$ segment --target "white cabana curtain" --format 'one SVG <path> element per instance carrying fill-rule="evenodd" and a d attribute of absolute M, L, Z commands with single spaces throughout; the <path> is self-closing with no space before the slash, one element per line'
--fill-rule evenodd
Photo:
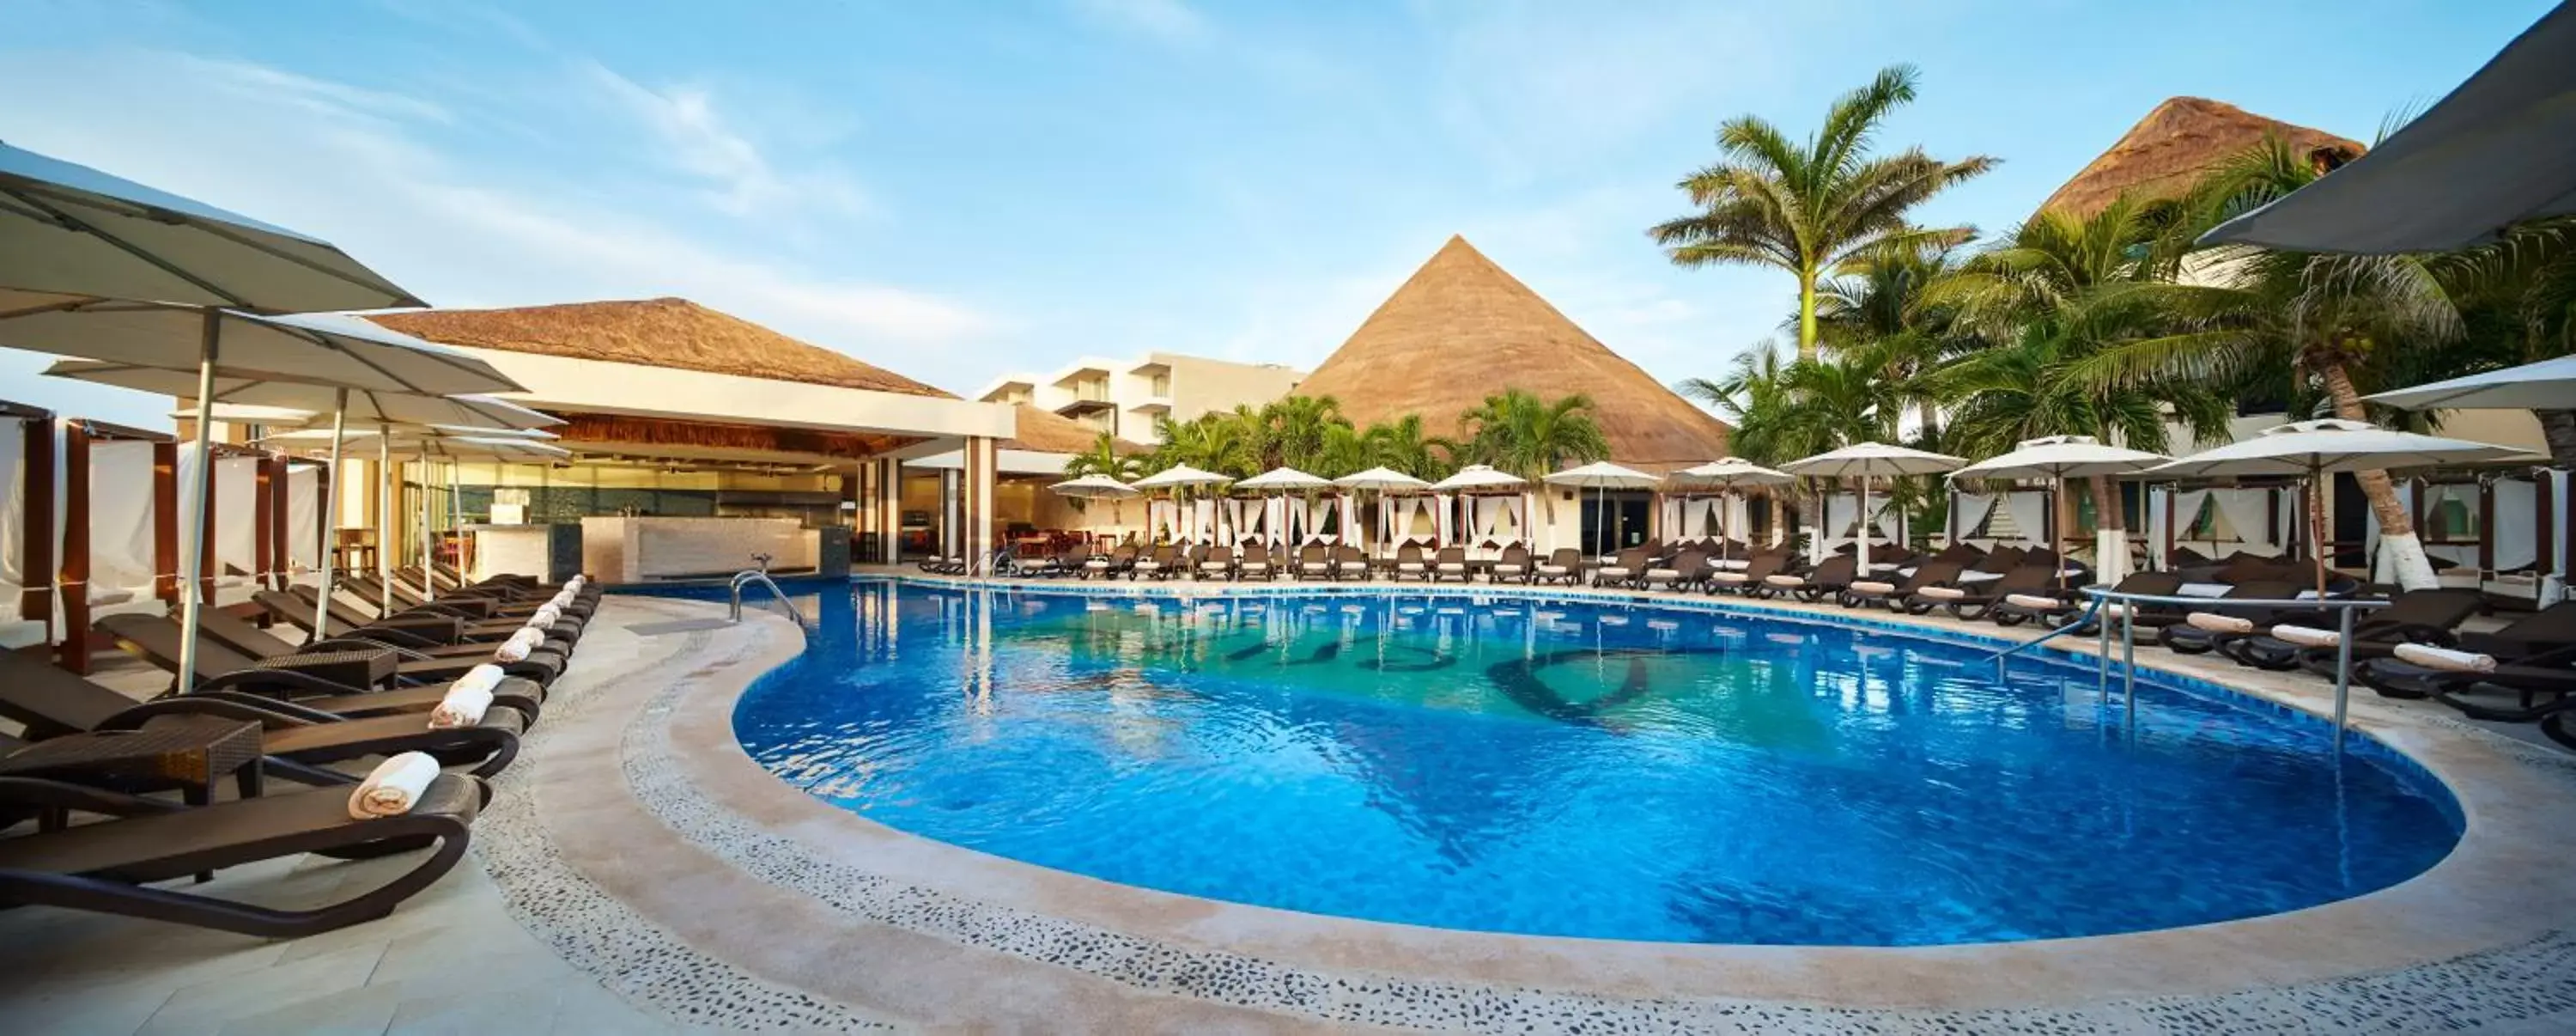
<path fill-rule="evenodd" d="M 1954 491 L 1950 495 L 1951 516 L 1950 525 L 1957 539 L 1964 540 L 1977 537 L 1997 501 L 1995 494 Z"/>
<path fill-rule="evenodd" d="M 1824 529 L 1818 539 L 1824 553 L 1831 553 L 1849 539 L 1857 521 L 1858 501 L 1856 496 L 1841 494 L 1832 494 L 1825 499 L 1826 511 Z"/>
<path fill-rule="evenodd" d="M 1688 516 L 1693 499 L 1674 495 L 1663 495 L 1658 498 L 1658 526 L 1665 531 L 1665 539 L 1686 539 L 1695 535 L 1688 522 Z"/>
<path fill-rule="evenodd" d="M 1213 538 L 1221 542 L 1223 531 L 1218 525 L 1215 501 L 1206 499 L 1191 501 L 1191 539 L 1195 541 Z"/>
<path fill-rule="evenodd" d="M 2269 512 L 2271 489 L 2211 489 L 2210 498 L 2218 508 L 2223 520 L 2251 553 L 2279 554 L 2282 541 L 2274 537 Z"/>
<path fill-rule="evenodd" d="M 2022 542 L 2044 545 L 2048 537 L 2046 528 L 2049 494 L 2038 491 L 2014 491 L 2003 494 L 2002 506 L 2016 528 L 2016 533 Z"/>
<path fill-rule="evenodd" d="M 1288 527 L 1289 501 L 1283 496 L 1274 496 L 1263 501 L 1263 530 L 1265 538 L 1269 542 L 1283 544 L 1294 543 Z"/>
<path fill-rule="evenodd" d="M 1895 506 L 1892 499 L 1873 496 L 1870 501 L 1874 511 L 1874 524 L 1880 537 L 1891 543 L 1904 543 L 1904 514 L 1902 509 Z"/>
<path fill-rule="evenodd" d="M 2539 528 L 2538 513 L 2539 486 L 2533 479 L 2503 478 L 2492 484 L 2494 511 L 2490 523 L 2494 533 L 2494 543 L 2490 545 L 2494 568 L 2497 572 L 2510 572 L 2529 567 L 2538 560 Z"/>
<path fill-rule="evenodd" d="M 2145 495 L 2147 522 L 2147 546 L 2151 565 L 2159 572 L 2171 568 L 2166 545 L 2172 533 L 2167 502 L 2171 494 L 2169 490 L 2161 486 L 2148 486 Z"/>
<path fill-rule="evenodd" d="M 23 544 L 27 525 L 25 512 L 28 496 L 24 489 L 21 469 L 24 452 L 25 424 L 22 420 L 0 420 L 0 622 L 15 622 L 19 617 L 22 590 L 27 584 L 28 575 L 20 570 Z"/>
<path fill-rule="evenodd" d="M 238 585 L 238 580 L 230 574 L 235 568 L 243 573 L 260 574 L 257 565 L 257 544 L 261 530 L 256 527 L 256 503 L 258 459 L 246 457 L 220 457 L 214 461 L 215 479 L 212 489 L 216 518 L 214 551 L 217 585 Z"/>
<path fill-rule="evenodd" d="M 287 569 L 290 575 L 318 571 L 321 564 L 321 530 L 320 468 L 296 465 L 288 470 L 285 518 L 288 524 L 286 537 Z"/>
<path fill-rule="evenodd" d="M 155 509 L 153 498 L 153 444 L 148 442 L 95 442 L 91 447 L 91 544 L 89 601 L 99 604 L 118 603 L 151 593 L 155 571 L 153 532 Z"/>
<path fill-rule="evenodd" d="M 1359 511 L 1356 494 L 1345 492 L 1338 497 L 1339 515 L 1339 527 L 1347 542 L 1355 546 L 1365 546 L 1358 517 Z"/>
<path fill-rule="evenodd" d="M 2467 510 L 2470 528 L 2476 530 L 2481 503 L 2479 487 L 2473 484 L 2436 483 L 2423 486 L 2424 500 L 2423 513 L 2433 517 L 2449 501 L 2460 501 Z M 2426 541 L 2423 545 L 2428 555 L 2473 568 L 2479 567 L 2480 546 L 2476 543 L 2431 543 L 2429 531 L 2418 529 L 2419 537 Z"/>
<path fill-rule="evenodd" d="M 1453 544 L 1458 538 L 1455 527 L 1455 497 L 1448 494 L 1437 494 L 1432 497 L 1435 541 L 1441 545 Z"/>

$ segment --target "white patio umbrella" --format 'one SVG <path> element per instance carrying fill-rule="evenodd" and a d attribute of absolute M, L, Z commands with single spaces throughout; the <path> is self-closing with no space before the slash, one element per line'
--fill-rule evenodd
<path fill-rule="evenodd" d="M 2539 460 L 2523 451 L 2499 445 L 2421 435 L 2348 420 L 2326 419 L 2283 424 L 2236 442 L 2183 457 L 2149 470 L 2151 474 L 2188 477 L 2270 475 L 2299 476 L 2305 483 L 2310 552 L 2316 565 L 2317 589 L 2321 595 L 2325 588 L 2322 513 L 2319 499 L 2322 477 L 2326 473 L 2449 464 Z"/>
<path fill-rule="evenodd" d="M 1781 469 L 1794 475 L 1818 477 L 1851 477 L 1859 480 L 1859 520 L 1864 524 L 1857 539 L 1857 571 L 1866 575 L 1870 570 L 1868 557 L 1869 479 L 1878 476 L 1903 476 L 1947 472 L 1968 463 L 1961 458 L 1877 442 L 1864 442 L 1784 464 Z M 1815 540 L 1816 557 L 1821 557 L 1825 529 L 1820 528 Z"/>
<path fill-rule="evenodd" d="M 1379 466 L 1334 479 L 1334 485 L 1354 491 L 1373 491 L 1379 493 L 1382 512 L 1385 494 L 1418 492 L 1428 490 L 1431 483 L 1412 475 L 1383 466 Z M 1381 550 L 1386 544 L 1379 542 L 1371 545 L 1372 553 Z M 1380 536 L 1378 540 L 1383 541 L 1386 537 Z"/>
<path fill-rule="evenodd" d="M 2379 254 L 2452 250 L 2490 240 L 2515 222 L 2576 212 L 2576 72 L 2576 6 L 2560 4 L 2512 42 L 2469 79 L 2361 157 L 2280 199 L 2221 225 L 2200 238 L 2203 243 L 2245 243 L 2302 251 Z"/>
<path fill-rule="evenodd" d="M 1469 525 L 1466 503 L 1467 497 L 1478 492 L 1495 492 L 1504 490 L 1525 491 L 1528 484 L 1527 480 L 1484 464 L 1469 464 L 1447 477 L 1432 484 L 1429 489 L 1437 492 L 1458 494 L 1460 502 L 1459 529 L 1466 530 Z M 1460 540 L 1472 540 L 1472 532 L 1461 536 Z"/>
<path fill-rule="evenodd" d="M 1610 524 L 1602 510 L 1602 502 L 1608 489 L 1654 489 L 1663 482 L 1660 477 L 1604 461 L 1599 461 L 1545 475 L 1543 481 L 1550 484 L 1579 489 L 1590 488 L 1596 492 L 1596 512 L 1601 518 L 1600 531 L 1606 532 Z M 1593 553 L 1600 556 L 1602 544 L 1596 536 Z"/>
<path fill-rule="evenodd" d="M 1174 490 L 1176 504 L 1185 500 L 1186 490 L 1192 487 L 1222 484 L 1233 480 L 1228 476 L 1196 468 L 1186 464 L 1180 464 L 1137 480 L 1133 485 L 1140 490 L 1164 488 Z M 1190 538 L 1194 539 L 1198 531 L 1193 518 Z"/>
<path fill-rule="evenodd" d="M 2410 410 L 2437 409 L 2565 409 L 2576 399 L 2576 356 L 2567 356 L 2376 394 L 2364 398 Z"/>
<path fill-rule="evenodd" d="M 1107 499 L 1113 502 L 1113 523 L 1123 523 L 1118 512 L 1118 501 L 1140 495 L 1140 490 L 1105 474 L 1092 474 L 1050 485 L 1050 491 L 1069 498 L 1086 500 Z"/>
<path fill-rule="evenodd" d="M 1291 492 L 1307 492 L 1334 487 L 1331 481 L 1288 466 L 1281 466 L 1235 483 L 1234 488 L 1267 494 L 1275 490 L 1283 506 L 1274 510 L 1264 503 L 1265 515 L 1284 521 L 1286 511 L 1284 501 Z M 1274 526 L 1268 529 L 1269 540 L 1285 549 L 1289 544 L 1281 529 Z"/>
<path fill-rule="evenodd" d="M 2103 444 L 2095 437 L 2070 435 L 2037 438 L 2020 442 L 2015 450 L 1957 469 L 1948 476 L 1954 481 L 1967 478 L 2046 478 L 2052 481 L 2049 515 L 2058 515 L 2065 481 L 2070 478 L 2135 475 L 2165 463 L 2169 458 L 2157 454 Z M 2126 576 L 2127 544 L 2106 530 L 2096 529 L 2097 583 L 2115 583 Z M 2060 588 L 2064 585 L 2065 570 L 2062 563 L 2058 570 Z"/>
<path fill-rule="evenodd" d="M 1712 486 L 1722 489 L 1730 502 L 1740 496 L 1740 486 L 1780 484 L 1792 481 L 1796 476 L 1758 465 L 1739 457 L 1730 457 L 1682 470 L 1669 477 L 1671 483 L 1682 486 Z M 1720 559 L 1725 561 L 1728 550 L 1727 507 L 1720 507 Z"/>
<path fill-rule="evenodd" d="M 471 395 L 426 395 L 412 392 L 320 384 L 223 367 L 191 372 L 119 362 L 68 359 L 52 365 L 45 374 L 199 401 L 199 414 L 212 414 L 212 404 L 238 404 L 333 413 L 331 464 L 335 487 L 341 474 L 342 445 L 349 423 L 377 429 L 420 426 L 470 429 L 484 435 L 513 433 L 565 423 L 560 419 L 504 401 Z M 387 550 L 377 551 L 381 581 L 386 587 L 379 606 L 390 609 L 390 558 Z M 338 528 L 340 494 L 334 491 L 325 502 L 325 528 Z M 323 565 L 320 599 L 327 603 L 337 567 Z M 380 477 L 390 468 L 389 442 L 378 442 Z M 389 483 L 379 482 L 380 513 L 390 514 Z M 317 605 L 317 630 L 328 631 L 328 609 Z M 13 344 L 10 322 L 0 321 L 0 343 Z"/>

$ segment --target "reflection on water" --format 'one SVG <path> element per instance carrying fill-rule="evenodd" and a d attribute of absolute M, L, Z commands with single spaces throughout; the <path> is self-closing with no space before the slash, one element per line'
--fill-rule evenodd
<path fill-rule="evenodd" d="M 1301 910 L 1450 927 L 1655 940 L 1898 945 L 2100 934 L 2289 910 L 2382 887 L 2430 866 L 2456 840 L 2457 822 L 2438 788 L 2369 754 L 2334 761 L 2321 725 L 2286 723 L 2262 707 L 2141 684 L 2140 727 L 2128 730 L 2087 669 L 2031 664 L 1997 685 L 1977 649 L 1780 620 L 1449 595 L 1127 599 L 864 584 L 826 598 L 806 656 L 755 685 L 735 717 L 746 747 L 782 779 L 889 825 L 989 852 L 1147 887 Z"/>

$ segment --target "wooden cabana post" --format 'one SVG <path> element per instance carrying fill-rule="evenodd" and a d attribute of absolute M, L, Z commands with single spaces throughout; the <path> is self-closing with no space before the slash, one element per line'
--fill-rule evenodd
<path fill-rule="evenodd" d="M 66 419 L 63 423 L 63 546 L 56 583 L 64 621 L 57 665 L 76 673 L 87 673 L 91 647 L 91 582 L 93 573 L 92 444 L 101 441 L 140 441 L 153 443 L 154 547 L 152 592 L 162 596 L 165 584 L 174 596 L 176 559 L 175 490 L 176 443 L 171 436 L 84 419 Z"/>

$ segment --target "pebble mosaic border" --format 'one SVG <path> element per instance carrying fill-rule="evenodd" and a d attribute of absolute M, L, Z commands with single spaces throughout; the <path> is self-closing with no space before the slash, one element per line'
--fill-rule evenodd
<path fill-rule="evenodd" d="M 2192 1033 L 2213 1031 L 2410 1033 L 2561 1020 L 2576 1015 L 2576 971 L 2563 965 L 2576 948 L 2576 933 L 2560 930 L 2524 943 L 2384 973 L 2205 997 L 2163 997 L 2022 1010 L 1926 1011 L 1850 1008 L 1709 998 L 1624 999 L 1550 991 L 1306 970 L 1236 953 L 1186 948 L 911 885 L 759 829 L 710 799 L 687 778 L 670 745 L 671 706 L 703 685 L 693 674 L 656 693 L 621 729 L 621 772 L 641 805 L 677 835 L 768 883 L 801 893 L 840 913 L 1031 961 L 1063 967 L 1141 990 L 1197 998 L 1331 1023 L 1485 1032 L 1701 1033 Z M 523 924 L 616 989 L 702 1024 L 842 1030 L 885 1027 L 861 1012 L 768 984 L 688 949 L 563 866 L 528 809 L 495 804 L 500 823 L 479 842 Z M 2545 750 L 2463 724 L 2434 719 L 2432 725 L 2470 732 L 2526 763 L 2576 777 L 2576 765 Z M 704 673 L 748 656 L 740 649 L 691 671 Z M 2212 689 L 2271 705 L 2267 700 L 2209 684 Z M 703 651 L 707 635 L 697 634 L 688 648 Z"/>

